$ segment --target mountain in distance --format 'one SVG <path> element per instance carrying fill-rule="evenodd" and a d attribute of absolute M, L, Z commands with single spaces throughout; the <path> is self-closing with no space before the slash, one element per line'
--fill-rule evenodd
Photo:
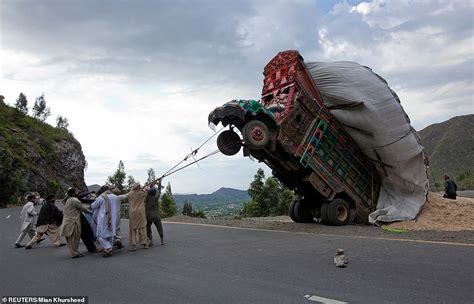
<path fill-rule="evenodd" d="M 91 185 L 87 185 L 87 187 L 88 191 L 93 192 L 98 192 L 98 190 L 99 190 L 101 186 L 97 184 L 93 184 Z"/>
<path fill-rule="evenodd" d="M 431 125 L 418 132 L 420 136 L 430 164 L 428 171 L 428 175 L 432 189 L 434 185 L 433 180 L 433 176 L 438 186 L 439 190 L 443 191 L 443 176 L 446 174 L 453 178 L 460 188 L 469 189 L 474 189 L 474 114 L 457 116 L 443 122 Z"/>
<path fill-rule="evenodd" d="M 214 205 L 221 205 L 226 204 L 237 203 L 242 204 L 242 203 L 250 201 L 250 197 L 247 192 L 248 191 L 222 187 L 216 191 L 210 194 L 173 194 L 173 197 L 179 211 L 184 204 L 185 201 L 192 203 L 194 209 L 198 208 L 207 207 Z"/>

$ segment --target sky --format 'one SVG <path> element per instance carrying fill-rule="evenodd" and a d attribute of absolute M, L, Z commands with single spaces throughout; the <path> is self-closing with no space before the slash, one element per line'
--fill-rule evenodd
<path fill-rule="evenodd" d="M 120 160 L 124 162 L 126 173 L 143 183 L 147 177 L 147 170 L 152 167 L 159 177 L 215 133 L 207 125 L 208 114 L 216 107 L 232 99 L 258 99 L 261 91 L 264 65 L 280 51 L 296 48 L 307 61 L 354 61 L 369 67 L 382 76 L 397 93 L 415 129 L 420 130 L 431 124 L 444 121 L 455 116 L 474 113 L 474 2 L 462 0 L 440 1 L 336 1 L 220 0 L 118 1 L 0 0 L 0 93 L 8 104 L 13 105 L 21 91 L 26 95 L 31 109 L 35 99 L 43 93 L 52 114 L 47 122 L 54 125 L 58 114 L 69 119 L 69 129 L 80 143 L 88 164 L 85 174 L 86 184 L 102 184 L 116 169 Z M 271 172 L 264 164 L 245 158 L 240 153 L 231 157 L 217 154 L 166 178 L 164 182 L 170 182 L 175 193 L 210 193 L 222 187 L 247 189 L 258 168 L 263 167 L 268 177 Z M 215 137 L 199 150 L 197 158 L 216 150 Z"/>

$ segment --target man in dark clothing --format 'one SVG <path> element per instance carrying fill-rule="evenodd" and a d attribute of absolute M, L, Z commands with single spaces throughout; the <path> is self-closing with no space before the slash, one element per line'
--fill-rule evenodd
<path fill-rule="evenodd" d="M 457 186 L 454 181 L 451 180 L 448 175 L 446 175 L 444 176 L 445 182 L 445 193 L 443 196 L 443 197 L 452 199 L 456 199 L 457 193 L 456 194 L 457 189 Z"/>
<path fill-rule="evenodd" d="M 145 207 L 147 223 L 146 227 L 147 229 L 147 235 L 149 243 L 149 246 L 153 246 L 152 235 L 151 225 L 155 224 L 159 234 L 161 241 L 161 245 L 164 245 L 163 229 L 160 216 L 160 207 L 159 200 L 161 192 L 161 178 L 158 183 L 157 188 L 152 187 L 148 190 L 147 197 L 145 201 Z"/>
<path fill-rule="evenodd" d="M 81 226 L 81 239 L 87 249 L 89 253 L 101 252 L 101 250 L 96 247 L 94 240 L 94 235 L 93 230 L 86 217 L 87 216 L 91 218 L 91 215 L 85 215 L 81 212 L 80 216 Z M 91 205 L 94 201 L 94 199 L 88 199 L 90 192 L 81 192 L 78 196 L 79 201 L 84 204 Z"/>
<path fill-rule="evenodd" d="M 60 237 L 59 233 L 58 224 L 60 225 L 63 215 L 62 211 L 59 210 L 55 204 L 55 198 L 52 194 L 46 197 L 46 202 L 41 208 L 38 216 L 37 223 L 36 235 L 32 238 L 25 248 L 26 249 L 31 249 L 33 245 L 38 243 L 38 242 L 44 234 L 47 234 L 53 244 L 57 247 L 64 246 L 65 244 L 60 242 Z"/>

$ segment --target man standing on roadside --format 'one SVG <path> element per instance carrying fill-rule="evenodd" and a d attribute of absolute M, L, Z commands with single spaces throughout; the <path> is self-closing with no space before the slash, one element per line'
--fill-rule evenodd
<path fill-rule="evenodd" d="M 15 243 L 15 248 L 26 247 L 20 244 L 27 233 L 31 239 L 35 236 L 35 225 L 37 214 L 34 210 L 34 206 L 35 204 L 36 198 L 34 194 L 27 195 L 27 203 L 23 207 L 20 214 L 21 224 L 21 231 Z"/>
<path fill-rule="evenodd" d="M 157 187 L 151 187 L 148 191 L 148 195 L 146 198 L 145 203 L 147 226 L 147 235 L 149 242 L 149 246 L 153 246 L 152 235 L 152 230 L 151 228 L 154 223 L 157 230 L 161 241 L 161 245 L 164 245 L 163 229 L 160 216 L 160 206 L 159 202 L 161 191 L 161 178 L 158 182 Z"/>
<path fill-rule="evenodd" d="M 35 236 L 30 240 L 25 249 L 31 249 L 33 245 L 38 243 L 38 242 L 44 234 L 47 234 L 50 239 L 56 248 L 57 247 L 67 245 L 60 242 L 60 238 L 58 224 L 62 221 L 63 215 L 61 211 L 57 207 L 55 204 L 55 195 L 50 195 L 46 197 L 46 201 L 40 209 L 36 225 L 37 227 Z"/>
<path fill-rule="evenodd" d="M 443 197 L 452 199 L 456 199 L 457 193 L 456 194 L 457 189 L 457 186 L 455 182 L 451 180 L 449 176 L 447 175 L 444 176 L 445 184 L 445 193 L 443 196 Z"/>
<path fill-rule="evenodd" d="M 82 206 L 81 202 L 77 199 L 76 189 L 72 188 L 69 188 L 67 193 L 68 197 L 64 208 L 64 212 L 63 221 L 61 229 L 61 236 L 65 236 L 69 250 L 71 254 L 72 258 L 78 258 L 83 256 L 78 250 L 79 242 L 81 234 L 81 228 L 80 213 L 83 212 L 88 213 L 92 213 L 88 209 Z"/>

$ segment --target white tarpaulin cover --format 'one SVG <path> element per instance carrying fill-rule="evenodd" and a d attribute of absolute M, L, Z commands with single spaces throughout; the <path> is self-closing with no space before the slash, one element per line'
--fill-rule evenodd
<path fill-rule="evenodd" d="M 390 89 L 385 80 L 368 68 L 354 62 L 333 62 L 327 63 L 315 62 L 306 64 L 322 97 L 325 104 L 338 121 L 343 124 L 346 130 L 357 143 L 364 153 L 374 161 L 382 179 L 382 185 L 376 211 L 369 215 L 369 222 L 388 222 L 414 219 L 417 215 L 425 202 L 428 189 L 428 181 L 425 162 L 424 149 L 416 132 L 411 126 L 409 119 L 402 107 L 399 99 L 395 92 Z"/>

